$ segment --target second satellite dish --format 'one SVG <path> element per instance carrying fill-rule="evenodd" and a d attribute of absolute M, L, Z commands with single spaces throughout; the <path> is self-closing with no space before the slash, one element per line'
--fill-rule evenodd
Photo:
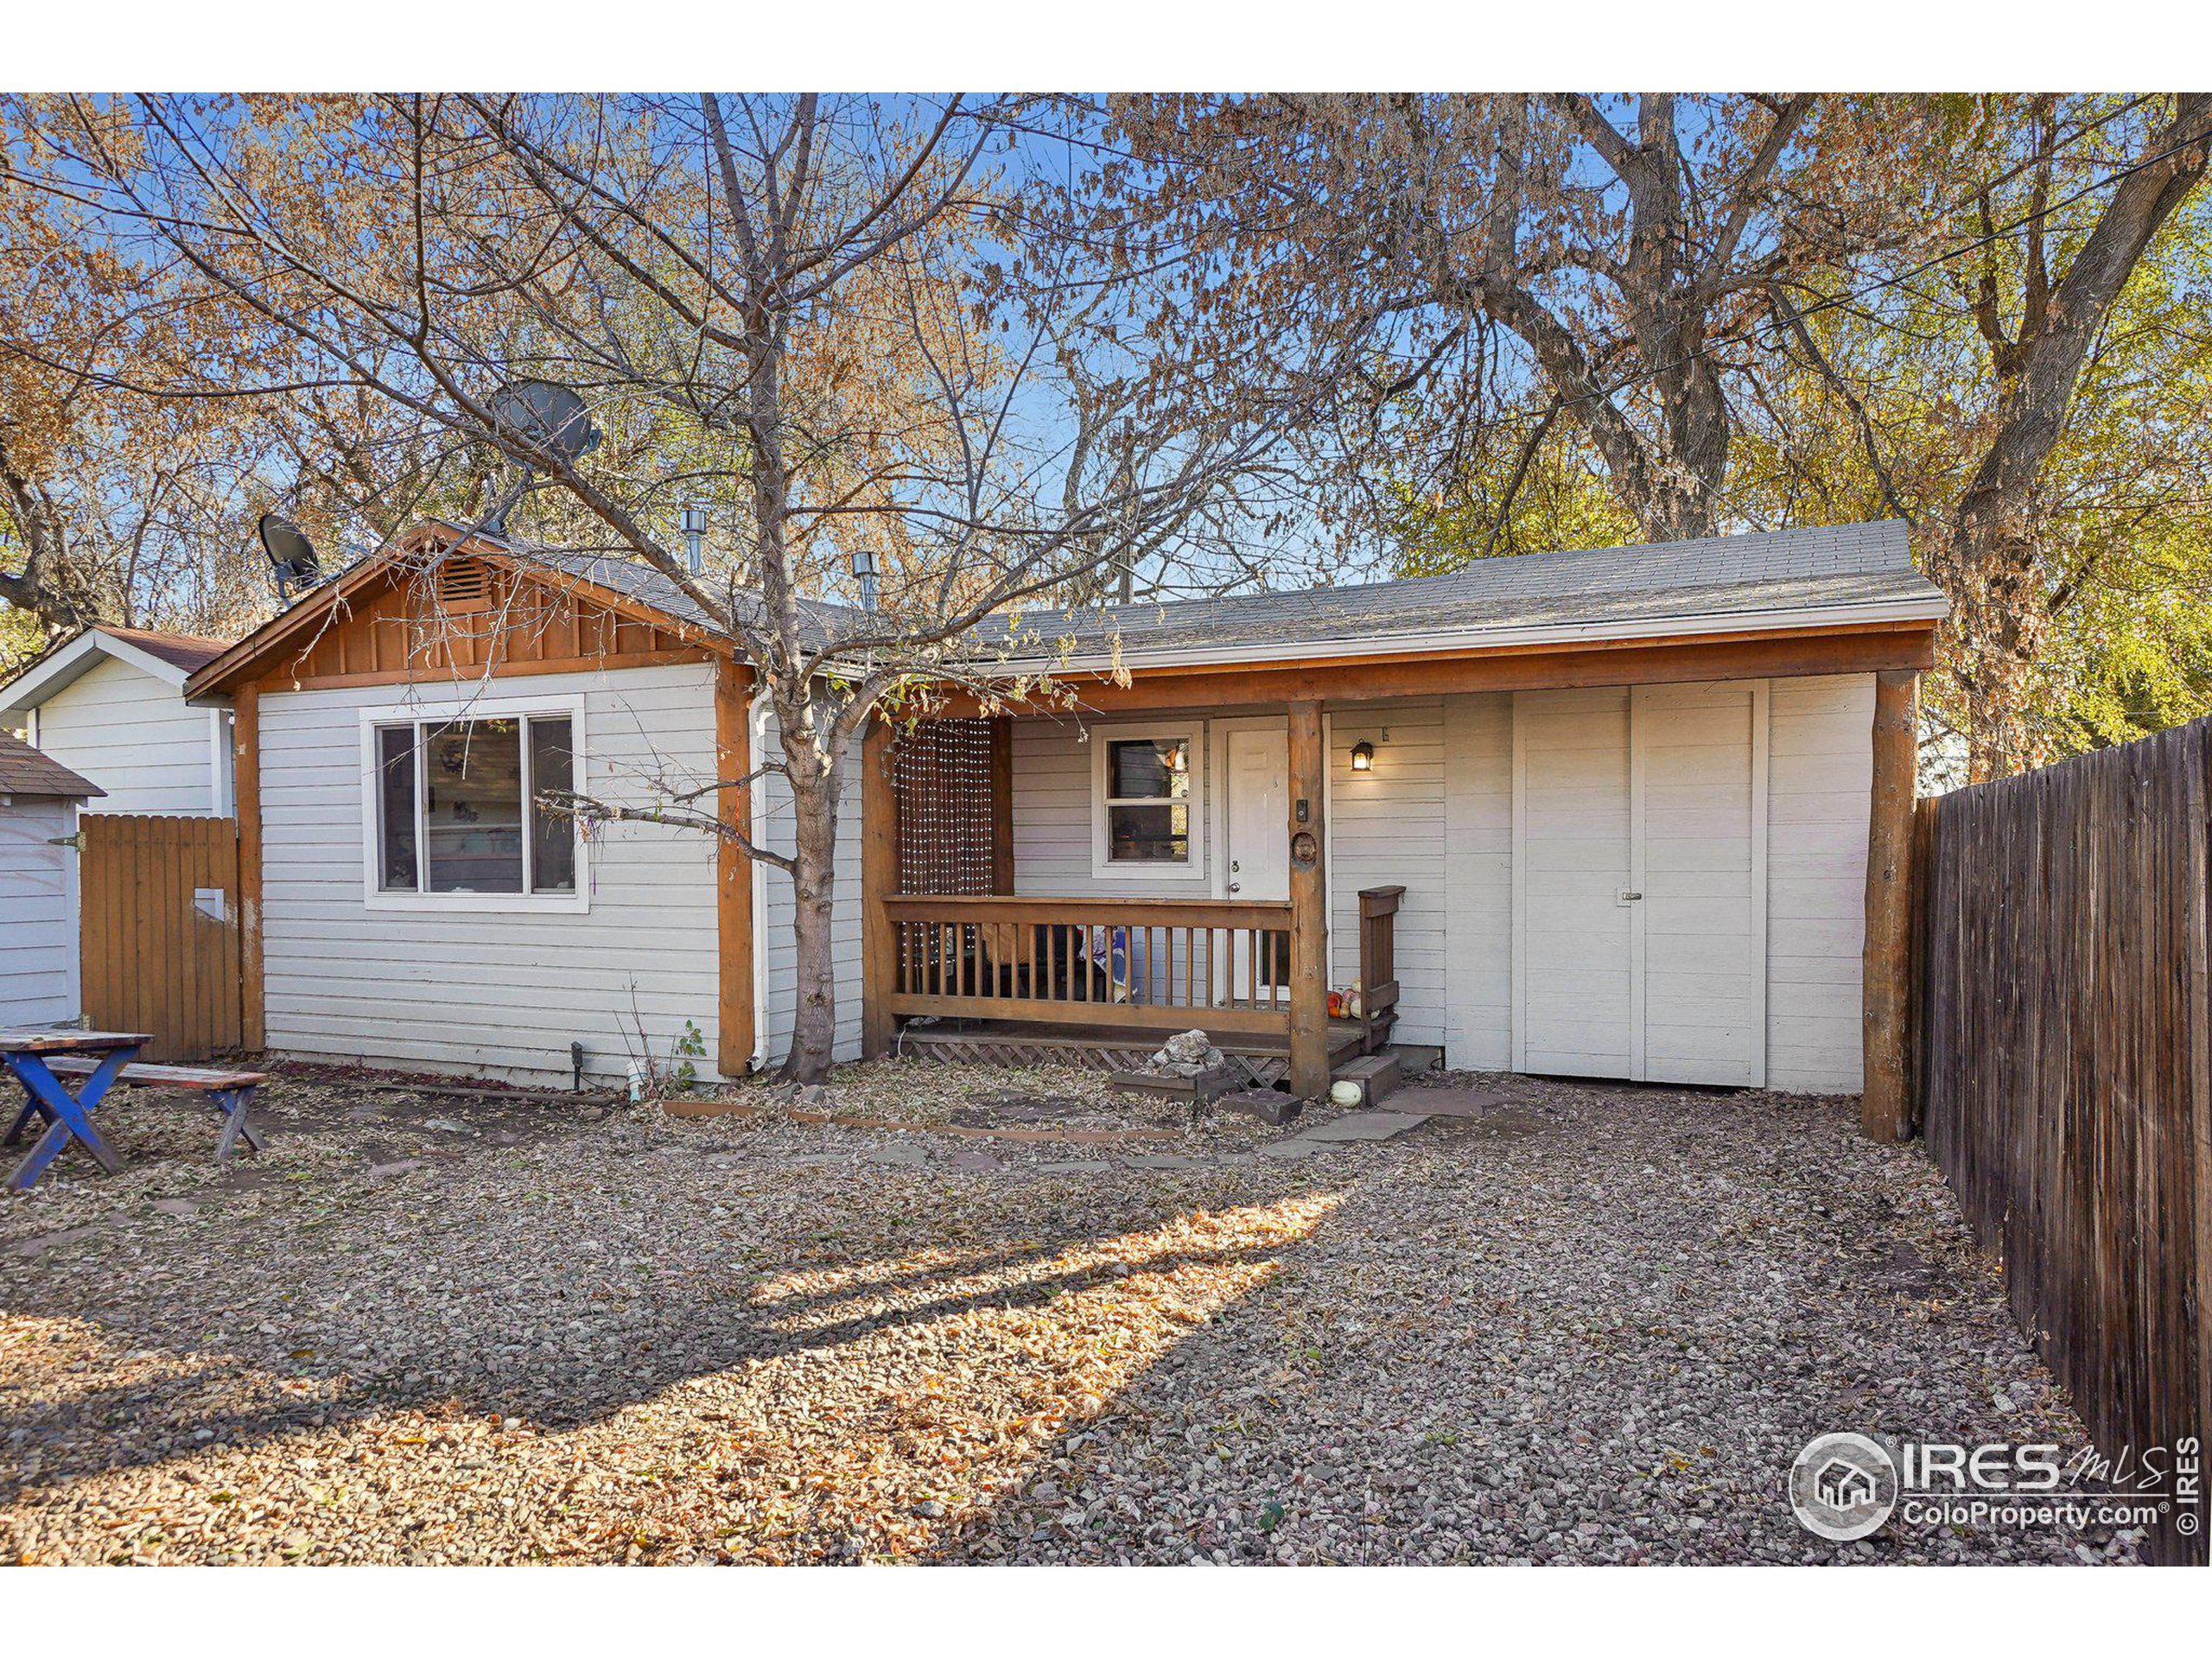
<path fill-rule="evenodd" d="M 310 541 L 296 525 L 277 513 L 263 514 L 257 524 L 258 534 L 270 562 L 281 598 L 289 601 L 295 588 L 303 591 L 319 585 L 321 579 L 319 559 Z"/>
<path fill-rule="evenodd" d="M 573 462 L 596 446 L 601 435 L 592 423 L 584 401 L 569 387 L 539 380 L 523 380 L 502 387 L 489 399 L 489 410 L 499 427 Z"/>

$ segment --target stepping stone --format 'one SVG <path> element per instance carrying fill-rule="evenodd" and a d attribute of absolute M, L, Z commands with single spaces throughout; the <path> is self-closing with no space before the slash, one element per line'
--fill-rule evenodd
<path fill-rule="evenodd" d="M 1121 1162 L 1131 1167 L 1162 1170 L 1198 1170 L 1211 1166 L 1206 1160 L 1180 1156 L 1159 1154 L 1127 1154 Z"/>
<path fill-rule="evenodd" d="M 862 1154 L 865 1161 L 879 1165 L 910 1167 L 925 1166 L 928 1161 L 926 1154 L 920 1147 L 907 1146 L 894 1146 L 871 1150 Z"/>
<path fill-rule="evenodd" d="M 1402 1102 L 1402 1106 L 1418 1105 L 1420 1111 L 1432 1115 L 1458 1117 L 1475 1117 L 1514 1103 L 1512 1097 L 1500 1092 L 1467 1088 L 1442 1088 L 1418 1087 L 1408 1090 Z"/>
<path fill-rule="evenodd" d="M 1399 1088 L 1402 1079 L 1402 1070 L 1399 1060 L 1394 1055 L 1380 1054 L 1358 1057 L 1337 1068 L 1334 1081 L 1352 1083 L 1360 1091 L 1360 1105 L 1371 1109 Z"/>
<path fill-rule="evenodd" d="M 1319 1142 L 1303 1138 L 1293 1138 L 1264 1145 L 1256 1149 L 1260 1157 L 1285 1160 L 1301 1160 L 1316 1154 L 1325 1149 Z"/>
<path fill-rule="evenodd" d="M 200 1205 L 194 1201 L 181 1198 L 156 1200 L 151 1206 L 156 1212 L 179 1218 L 189 1219 L 199 1214 Z"/>
<path fill-rule="evenodd" d="M 963 1150 L 954 1153 L 949 1160 L 951 1167 L 957 1170 L 986 1173 L 1001 1173 L 1008 1167 L 1005 1161 L 988 1154 L 969 1150 Z"/>
<path fill-rule="evenodd" d="M 1283 1092 L 1269 1089 L 1253 1088 L 1221 1095 L 1214 1103 L 1222 1108 L 1250 1116 L 1272 1125 L 1279 1126 L 1295 1119 L 1303 1109 L 1304 1103 Z"/>
<path fill-rule="evenodd" d="M 100 1230 L 99 1223 L 85 1227 L 56 1232 L 18 1241 L 10 1246 L 10 1254 L 23 1257 L 35 1257 L 51 1249 L 60 1248 L 86 1241 L 97 1236 Z"/>
<path fill-rule="evenodd" d="M 1351 1112 L 1328 1123 L 1313 1126 L 1302 1131 L 1300 1138 L 1324 1142 L 1382 1141 L 1426 1122 L 1428 1115 L 1376 1110 Z"/>
<path fill-rule="evenodd" d="M 366 1173 L 372 1177 L 390 1177 L 429 1166 L 428 1160 L 417 1158 L 410 1158 L 390 1163 L 370 1166 Z"/>

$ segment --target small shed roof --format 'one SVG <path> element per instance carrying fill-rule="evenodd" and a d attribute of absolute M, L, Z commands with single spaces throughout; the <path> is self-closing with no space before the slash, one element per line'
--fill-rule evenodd
<path fill-rule="evenodd" d="M 79 799 L 105 796 L 105 791 L 9 733 L 0 731 L 0 797 L 13 795 Z"/>

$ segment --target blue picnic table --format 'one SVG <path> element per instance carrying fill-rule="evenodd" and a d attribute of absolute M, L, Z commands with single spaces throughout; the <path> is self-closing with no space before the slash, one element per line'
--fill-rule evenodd
<path fill-rule="evenodd" d="M 56 1028 L 0 1031 L 0 1063 L 23 1087 L 27 1102 L 1 1145 L 15 1146 L 35 1117 L 47 1124 L 44 1132 L 6 1181 L 6 1190 L 19 1192 L 29 1189 L 72 1139 L 82 1144 L 106 1172 L 118 1173 L 123 1160 L 94 1127 L 89 1116 L 150 1036 L 143 1033 L 104 1033 Z M 51 1057 L 94 1060 L 73 1092 L 49 1062 Z"/>

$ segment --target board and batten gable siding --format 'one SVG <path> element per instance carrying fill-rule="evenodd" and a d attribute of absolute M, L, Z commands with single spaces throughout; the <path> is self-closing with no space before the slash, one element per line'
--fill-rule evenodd
<path fill-rule="evenodd" d="M 73 682 L 52 694 L 36 710 L 36 747 L 107 791 L 83 804 L 86 812 L 226 817 L 232 810 L 226 714 L 186 705 L 181 691 L 129 663 L 105 656 Z"/>
<path fill-rule="evenodd" d="M 74 830 L 74 802 L 56 798 L 0 796 L 0 1027 L 63 1023 L 79 1014 L 74 975 L 75 917 L 68 851 L 51 842 Z M 10 1099 L 6 1107 L 11 1118 L 21 1103 Z"/>
<path fill-rule="evenodd" d="M 1865 885 L 1872 776 L 1873 677 L 1857 675 L 1774 680 L 1771 686 L 1768 846 L 1768 1087 L 1779 1090 L 1855 1094 L 1862 1083 Z"/>
<path fill-rule="evenodd" d="M 588 855 L 589 906 L 584 912 L 370 909 L 365 902 L 362 710 L 404 715 L 409 690 L 389 686 L 264 693 L 260 704 L 260 792 L 264 827 L 263 929 L 268 1047 L 283 1054 L 446 1071 L 566 1080 L 571 1040 L 582 1042 L 589 1076 L 619 1080 L 644 1039 L 664 1061 L 690 1020 L 702 1033 L 705 1058 L 692 1061 L 701 1077 L 711 1077 L 719 1038 L 715 840 L 702 833 L 652 823 L 613 823 L 594 832 Z M 605 798 L 642 805 L 655 798 L 657 779 L 676 787 L 711 779 L 715 756 L 712 667 L 684 664 L 495 679 L 483 695 L 500 698 L 582 696 L 586 790 Z M 449 702 L 450 688 L 414 687 L 415 703 Z"/>
<path fill-rule="evenodd" d="M 836 992 L 836 1031 L 834 1058 L 840 1062 L 861 1058 L 863 990 L 861 861 L 863 745 L 856 740 L 847 752 L 841 785 L 834 863 L 832 944 Z M 789 1051 L 795 1020 L 798 979 L 794 928 L 796 908 L 791 878 L 772 865 L 760 864 L 756 874 L 756 935 L 761 941 L 766 981 L 758 1018 L 762 1051 L 769 1065 L 779 1065 Z M 788 785 L 779 776 L 769 776 L 755 788 L 755 830 L 766 849 L 789 855 L 795 845 L 795 823 Z M 781 758 L 776 716 L 763 706 L 757 716 L 753 739 L 753 765 L 760 766 Z"/>

